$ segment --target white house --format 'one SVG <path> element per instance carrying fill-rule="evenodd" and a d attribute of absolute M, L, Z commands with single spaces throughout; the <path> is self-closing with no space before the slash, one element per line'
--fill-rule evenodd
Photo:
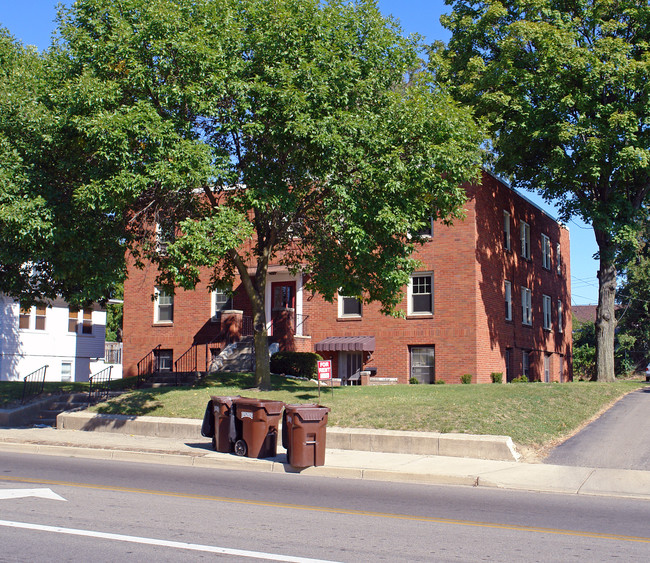
<path fill-rule="evenodd" d="M 46 306 L 42 305 L 33 306 L 27 309 L 22 309 L 17 301 L 6 296 L 0 295 L 0 381 L 19 381 L 29 374 L 47 365 L 46 381 L 88 381 L 89 375 L 97 372 L 104 368 L 104 357 L 106 322 L 106 310 L 97 304 L 90 308 L 78 309 L 70 306 L 65 301 L 58 299 Z M 112 377 L 121 377 L 121 368 L 119 376 L 116 372 Z"/>

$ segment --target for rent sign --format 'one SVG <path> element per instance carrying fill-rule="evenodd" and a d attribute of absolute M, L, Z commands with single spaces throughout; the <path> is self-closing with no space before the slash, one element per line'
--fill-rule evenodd
<path fill-rule="evenodd" d="M 322 360 L 318 362 L 318 377 L 319 381 L 322 380 L 332 380 L 331 360 Z"/>

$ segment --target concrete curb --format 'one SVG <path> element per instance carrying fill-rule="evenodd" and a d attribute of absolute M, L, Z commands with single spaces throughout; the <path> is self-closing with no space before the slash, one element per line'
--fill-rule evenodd
<path fill-rule="evenodd" d="M 511 438 L 507 436 L 485 436 L 462 434 L 448 434 L 406 431 L 373 430 L 327 427 L 326 448 L 346 450 L 421 455 L 435 455 L 501 461 L 518 461 L 520 457 L 516 450 Z M 57 428 L 61 430 L 76 430 L 118 433 L 180 439 L 195 439 L 200 436 L 202 421 L 193 419 L 152 417 L 139 417 L 123 415 L 108 415 L 83 412 L 62 413 L 57 416 Z"/>

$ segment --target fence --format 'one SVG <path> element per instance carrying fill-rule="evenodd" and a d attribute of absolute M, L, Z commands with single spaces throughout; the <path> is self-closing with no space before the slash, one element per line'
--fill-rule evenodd
<path fill-rule="evenodd" d="M 122 342 L 106 342 L 105 345 L 105 356 L 104 354 L 105 363 L 110 364 L 122 364 Z"/>
<path fill-rule="evenodd" d="M 89 377 L 89 402 L 93 402 L 98 400 L 103 397 L 108 397 L 111 389 L 110 388 L 112 366 L 108 366 L 108 367 L 94 374 Z"/>
<path fill-rule="evenodd" d="M 46 365 L 25 376 L 23 389 L 22 404 L 33 397 L 40 395 L 43 391 L 46 373 L 48 365 Z"/>

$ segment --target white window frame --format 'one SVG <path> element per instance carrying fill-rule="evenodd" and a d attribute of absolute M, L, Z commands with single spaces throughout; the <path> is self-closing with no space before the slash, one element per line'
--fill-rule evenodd
<path fill-rule="evenodd" d="M 530 227 L 528 223 L 522 221 L 520 226 L 521 244 L 521 255 L 525 260 L 530 260 L 531 256 L 530 237 Z"/>
<path fill-rule="evenodd" d="M 361 300 L 356 297 L 339 294 L 338 297 L 338 318 L 361 318 L 363 313 L 362 304 Z M 359 313 L 345 313 L 345 301 L 349 299 L 357 300 L 359 307 Z"/>
<path fill-rule="evenodd" d="M 512 321 L 512 285 L 510 281 L 506 280 L 504 282 L 505 313 L 505 320 Z"/>
<path fill-rule="evenodd" d="M 551 268 L 551 246 L 550 239 L 547 235 L 543 234 L 541 235 L 542 257 L 542 267 L 548 270 L 552 269 Z"/>
<path fill-rule="evenodd" d="M 511 251 L 511 216 L 509 212 L 504 210 L 503 214 L 504 220 L 503 225 L 504 241 L 504 247 L 506 251 Z"/>
<path fill-rule="evenodd" d="M 549 353 L 545 353 L 544 356 L 544 382 L 549 383 L 550 383 L 551 377 L 551 354 Z"/>
<path fill-rule="evenodd" d="M 18 328 L 22 331 L 32 331 L 42 333 L 46 331 L 48 323 L 47 317 L 48 317 L 47 311 L 50 307 L 47 305 L 36 305 L 32 306 L 28 309 L 26 309 L 19 304 L 18 319 Z M 21 316 L 27 320 L 28 326 L 24 327 L 20 327 L 20 322 Z M 44 307 L 45 311 L 43 315 L 37 315 L 38 311 Z M 41 323 L 39 323 L 39 319 L 43 319 Z M 37 326 L 40 324 L 43 326 Z"/>
<path fill-rule="evenodd" d="M 557 274 L 561 274 L 561 268 L 562 264 L 561 257 L 561 247 L 560 242 L 556 243 L 556 270 Z"/>
<path fill-rule="evenodd" d="M 551 297 L 547 295 L 543 295 L 543 326 L 544 330 L 551 330 L 552 319 L 552 315 L 551 311 L 552 305 Z"/>
<path fill-rule="evenodd" d="M 418 316 L 433 315 L 434 311 L 434 276 L 433 272 L 418 272 L 411 275 L 409 285 L 407 290 L 408 308 L 408 316 Z M 430 302 L 431 306 L 429 311 L 415 311 L 413 306 L 414 296 L 417 295 L 430 295 Z M 422 293 L 414 293 L 414 278 L 427 278 L 428 276 L 431 290 L 430 294 Z"/>
<path fill-rule="evenodd" d="M 154 324 L 173 324 L 174 320 L 174 295 L 169 295 L 162 289 L 156 287 L 154 291 Z M 171 306 L 171 319 L 168 320 L 166 319 L 161 320 L 160 309 L 167 306 Z M 161 294 L 170 298 L 170 303 L 161 304 L 160 299 Z"/>
<path fill-rule="evenodd" d="M 425 238 L 429 239 L 433 237 L 434 219 L 431 215 L 429 219 L 428 227 L 423 228 L 422 230 L 417 233 L 417 236 L 421 238 Z"/>
<path fill-rule="evenodd" d="M 522 315 L 522 324 L 527 325 L 532 325 L 532 293 L 529 288 L 521 287 Z"/>
<path fill-rule="evenodd" d="M 559 298 L 557 301 L 558 328 L 558 333 L 563 333 L 563 309 L 562 302 Z"/>
<path fill-rule="evenodd" d="M 530 378 L 530 351 L 528 350 L 523 350 L 522 353 L 522 375 L 524 375 L 528 378 Z"/>
<path fill-rule="evenodd" d="M 221 314 L 223 311 L 232 309 L 233 297 L 231 291 L 227 290 L 219 289 L 214 289 L 211 294 L 211 316 L 212 320 L 220 320 Z M 219 307 L 217 305 L 217 296 L 228 296 L 227 300 L 223 304 L 223 306 Z"/>
<path fill-rule="evenodd" d="M 73 379 L 73 362 L 69 360 L 64 360 L 61 362 L 60 375 L 60 382 L 71 382 Z M 65 365 L 65 370 L 64 368 Z M 69 372 L 68 370 L 69 367 Z"/>

